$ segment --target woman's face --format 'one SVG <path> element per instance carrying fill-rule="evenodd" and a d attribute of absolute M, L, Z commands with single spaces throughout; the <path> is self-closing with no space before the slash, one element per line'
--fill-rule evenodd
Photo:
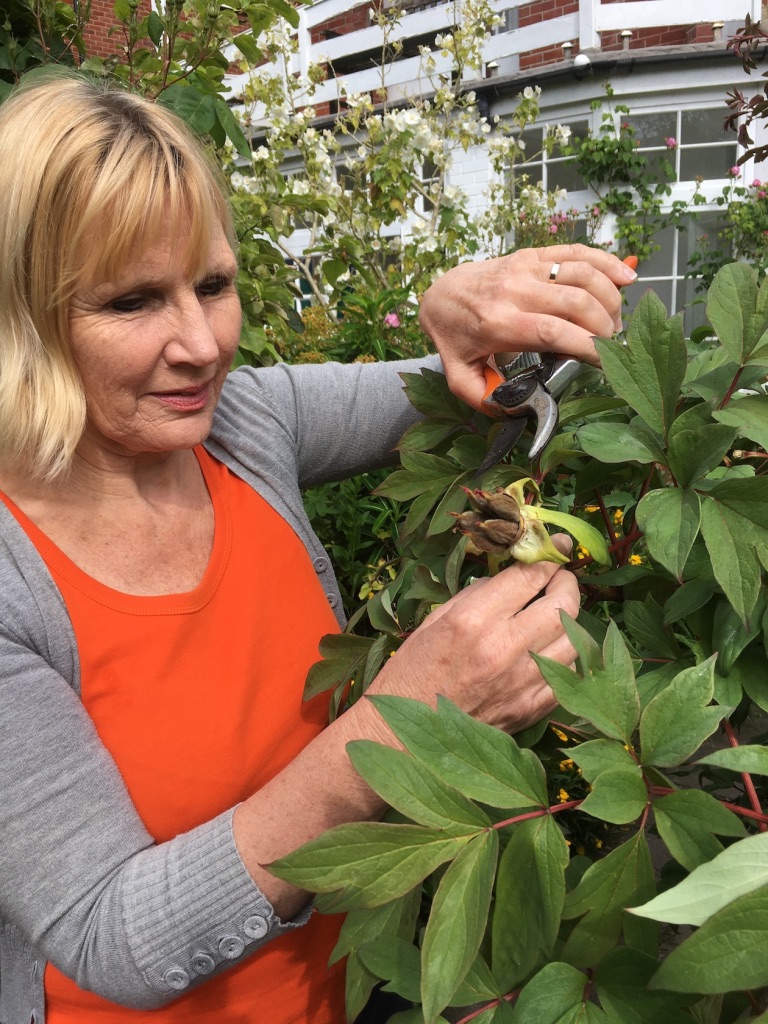
<path fill-rule="evenodd" d="M 216 228 L 201 276 L 192 280 L 184 266 L 185 240 L 183 232 L 166 233 L 157 244 L 136 253 L 110 281 L 97 273 L 79 283 L 69 310 L 70 345 L 84 385 L 87 404 L 87 427 L 77 453 L 86 458 L 107 454 L 127 456 L 187 449 L 203 441 L 210 431 L 215 405 L 239 341 L 241 312 L 234 284 L 236 261 L 222 229 Z"/>

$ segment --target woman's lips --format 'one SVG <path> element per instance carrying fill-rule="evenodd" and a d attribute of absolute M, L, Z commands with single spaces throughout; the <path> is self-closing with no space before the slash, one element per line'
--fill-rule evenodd
<path fill-rule="evenodd" d="M 208 382 L 200 387 L 175 390 L 164 392 L 153 392 L 152 396 L 165 405 L 181 411 L 198 411 L 206 406 L 211 396 L 212 388 L 212 382 Z"/>

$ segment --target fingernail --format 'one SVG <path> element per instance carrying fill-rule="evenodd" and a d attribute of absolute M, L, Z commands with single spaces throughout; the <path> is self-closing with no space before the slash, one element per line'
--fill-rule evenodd
<path fill-rule="evenodd" d="M 624 279 L 628 282 L 632 282 L 636 280 L 638 276 L 635 270 L 625 265 L 623 267 L 623 275 Z"/>

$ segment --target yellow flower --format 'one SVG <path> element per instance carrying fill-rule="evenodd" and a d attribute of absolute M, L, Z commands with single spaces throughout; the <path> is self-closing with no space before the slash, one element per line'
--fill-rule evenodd
<path fill-rule="evenodd" d="M 591 512 L 591 513 L 599 511 L 599 506 L 597 505 L 589 505 L 585 506 L 585 512 Z"/>
<path fill-rule="evenodd" d="M 566 734 L 554 726 L 550 726 L 552 730 L 557 737 L 562 742 L 567 742 L 568 738 Z"/>
<path fill-rule="evenodd" d="M 618 509 L 614 512 L 613 517 L 614 523 L 619 526 L 623 521 L 624 517 L 624 513 L 622 509 Z"/>
<path fill-rule="evenodd" d="M 560 762 L 559 767 L 561 771 L 569 771 L 574 768 L 574 763 L 572 759 L 568 758 Z"/>
<path fill-rule="evenodd" d="M 600 850 L 603 846 L 603 841 L 600 839 L 596 839 L 594 843 L 596 849 Z"/>
<path fill-rule="evenodd" d="M 583 845 L 579 845 L 576 849 L 577 854 L 581 856 L 585 855 L 585 849 Z"/>
<path fill-rule="evenodd" d="M 643 560 L 641 556 L 636 554 L 634 554 L 629 557 L 628 561 L 630 565 L 638 565 L 642 564 Z"/>
<path fill-rule="evenodd" d="M 577 554 L 578 558 L 586 558 L 591 556 L 589 550 L 582 545 L 578 545 Z"/>
<path fill-rule="evenodd" d="M 568 793 L 565 789 L 561 788 L 559 791 L 558 798 L 559 802 L 563 803 L 568 801 L 570 798 Z"/>

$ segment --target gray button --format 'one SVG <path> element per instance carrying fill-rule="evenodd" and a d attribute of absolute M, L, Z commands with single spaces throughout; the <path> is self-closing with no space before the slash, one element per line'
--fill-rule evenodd
<path fill-rule="evenodd" d="M 235 959 L 241 955 L 245 947 L 244 940 L 238 936 L 226 936 L 220 940 L 218 947 L 220 953 L 226 959 Z"/>
<path fill-rule="evenodd" d="M 338 599 L 337 595 L 332 593 L 326 594 L 328 602 L 331 607 L 335 607 L 338 603 Z"/>
<path fill-rule="evenodd" d="M 212 972 L 215 967 L 215 961 L 211 956 L 203 952 L 199 952 L 194 954 L 191 960 L 191 965 L 194 972 L 198 975 L 206 975 Z"/>
<path fill-rule="evenodd" d="M 164 976 L 164 982 L 171 988 L 177 990 L 182 990 L 189 986 L 190 980 L 188 973 L 182 968 L 176 967 L 168 970 Z"/>
<path fill-rule="evenodd" d="M 248 937 L 254 939 L 260 939 L 269 931 L 266 919 L 258 915 L 252 915 L 246 919 L 243 930 Z"/>
<path fill-rule="evenodd" d="M 315 570 L 319 573 L 325 572 L 328 567 L 328 559 L 324 557 L 318 557 L 314 559 L 313 563 Z"/>

